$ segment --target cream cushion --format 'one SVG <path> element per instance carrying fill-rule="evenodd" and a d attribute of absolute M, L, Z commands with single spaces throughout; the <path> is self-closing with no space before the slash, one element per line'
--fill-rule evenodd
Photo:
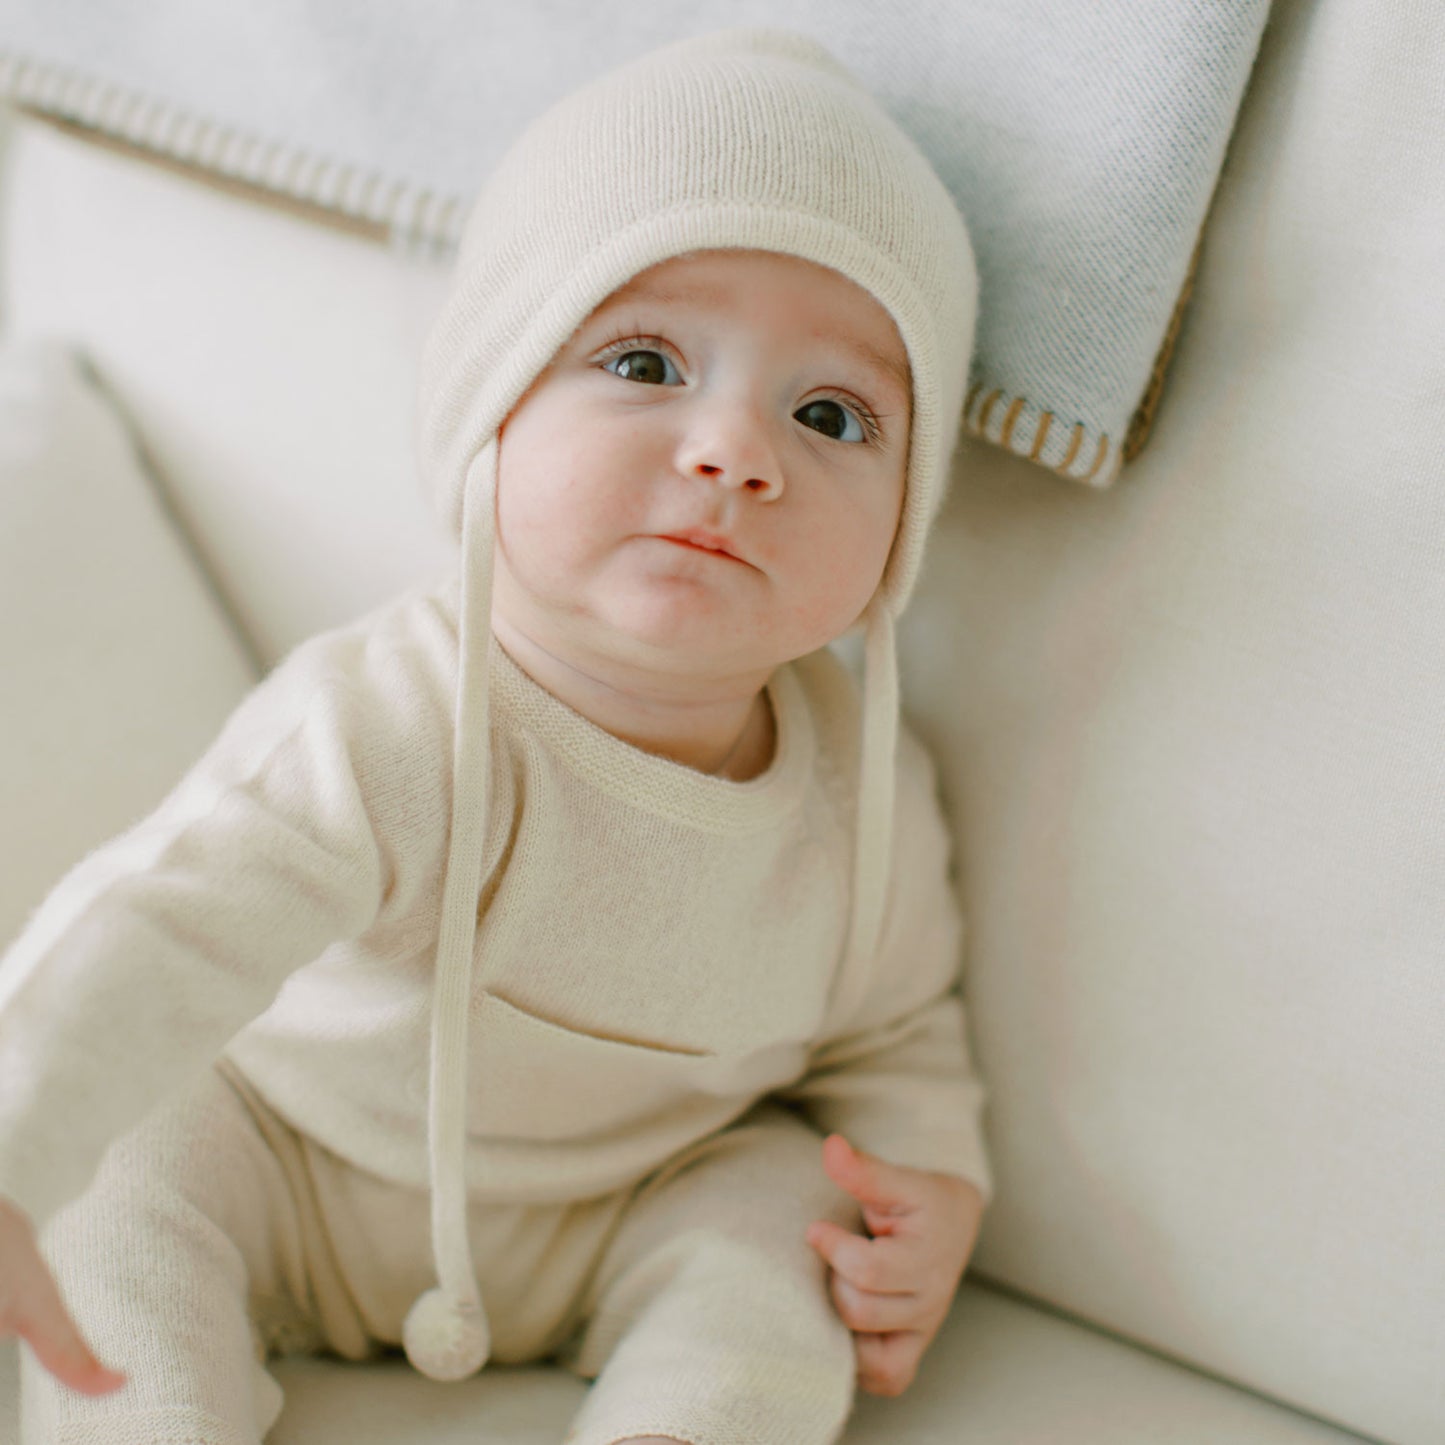
<path fill-rule="evenodd" d="M 968 1281 L 914 1384 L 901 1398 L 860 1397 L 840 1445 L 1067 1445 L 1362 1445 L 1360 1437 L 1327 1426 Z M 270 1364 L 286 1398 L 282 1414 L 265 1445 L 558 1445 L 585 1392 L 583 1382 L 562 1369 L 548 1366 L 492 1366 L 460 1385 L 440 1385 L 419 1375 L 400 1358 L 361 1366 L 293 1356 Z M 13 1408 L 16 1374 L 13 1346 L 0 1347 L 0 1445 L 17 1445 Z"/>
<path fill-rule="evenodd" d="M 14 121 L 5 160 L 6 202 L 0 220 L 0 322 L 11 336 L 77 337 L 124 411 L 134 418 L 179 516 L 264 664 L 269 665 L 302 638 L 376 605 L 452 555 L 417 480 L 411 432 L 411 402 L 422 339 L 445 289 L 445 268 L 392 254 L 373 242 L 238 199 L 20 117 Z"/>
<path fill-rule="evenodd" d="M 81 856 L 156 805 L 184 767 L 198 757 L 258 671 L 140 464 L 134 442 L 77 357 L 57 343 L 0 343 L 0 858 L 0 942 L 8 941 L 52 884 Z"/>
<path fill-rule="evenodd" d="M 972 933 L 968 980 L 1000 1187 L 975 1260 L 980 1271 L 1163 1351 L 1397 1445 L 1445 1441 L 1445 330 L 1444 10 L 1323 3 L 1277 6 L 1205 237 L 1198 286 L 1150 447 L 1110 494 L 1083 496 L 978 445 L 966 449 L 903 641 L 902 666 L 916 723 L 937 752 L 959 838 Z"/>
<path fill-rule="evenodd" d="M 860 1396 L 840 1445 L 1177 1445 L 1358 1445 L 1359 1437 L 1327 1427 L 984 1288 L 966 1283 L 914 1386 L 899 1399 Z M 584 1393 L 581 1382 L 557 1368 L 497 1367 L 456 1388 L 438 1387 L 396 1361 L 357 1370 L 299 1358 L 275 1368 L 289 1403 L 266 1445 L 312 1445 L 333 1440 L 351 1445 L 384 1445 L 420 1440 L 426 1445 L 558 1445 Z"/>

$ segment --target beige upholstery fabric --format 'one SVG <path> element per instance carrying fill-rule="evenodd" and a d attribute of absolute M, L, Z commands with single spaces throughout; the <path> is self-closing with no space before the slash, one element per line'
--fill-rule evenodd
<path fill-rule="evenodd" d="M 411 408 L 422 338 L 445 289 L 444 268 L 396 257 L 376 245 L 226 194 L 61 134 L 41 122 L 19 118 L 5 156 L 0 222 L 0 326 L 13 336 L 78 339 L 139 430 L 182 518 L 263 662 L 268 665 L 299 640 L 381 601 L 454 555 L 416 478 Z"/>
<path fill-rule="evenodd" d="M 1110 496 L 1083 497 L 975 444 L 963 456 L 916 604 L 900 634 L 905 700 L 938 754 L 959 836 L 972 938 L 968 977 L 1001 1191 L 981 1237 L 977 1269 L 1211 1370 L 1399 1445 L 1445 1441 L 1445 996 L 1440 985 L 1445 929 L 1445 327 L 1444 11 L 1322 3 L 1282 6 L 1266 44 L 1205 241 L 1196 296 L 1151 447 Z"/>
<path fill-rule="evenodd" d="M 1359 1445 L 1360 1439 L 991 1290 L 967 1284 L 911 1391 L 895 1400 L 861 1395 L 840 1445 L 1194 1445 Z M 286 1396 L 283 1412 L 266 1445 L 546 1445 L 558 1445 L 584 1392 L 583 1382 L 557 1367 L 496 1366 L 459 1385 L 442 1385 L 416 1374 L 401 1358 L 360 1366 L 299 1357 L 277 1362 L 273 1368 Z M 14 1346 L 0 1347 L 0 1445 L 16 1445 L 13 1420 L 3 1404 L 14 1396 Z"/>
<path fill-rule="evenodd" d="M 145 473 L 115 411 L 66 349 L 56 344 L 0 344 L 0 946 L 8 942 L 51 886 L 80 856 L 156 805 L 185 764 L 196 759 L 257 672 Z"/>

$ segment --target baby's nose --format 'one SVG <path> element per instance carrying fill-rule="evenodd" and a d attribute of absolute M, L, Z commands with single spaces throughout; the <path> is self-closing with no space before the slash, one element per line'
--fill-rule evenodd
<path fill-rule="evenodd" d="M 775 447 L 753 408 L 737 404 L 712 406 L 698 417 L 679 445 L 678 465 L 684 474 L 701 478 L 769 500 L 781 495 L 783 487 L 782 467 Z"/>
<path fill-rule="evenodd" d="M 756 494 L 775 496 L 781 492 L 781 483 L 770 475 L 745 475 L 746 469 L 732 468 L 704 463 L 699 463 L 696 468 L 697 474 L 718 479 L 724 485 L 729 485 Z"/>

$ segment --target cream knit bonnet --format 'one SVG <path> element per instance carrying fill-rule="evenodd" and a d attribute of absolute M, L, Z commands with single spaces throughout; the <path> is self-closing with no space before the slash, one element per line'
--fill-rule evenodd
<path fill-rule="evenodd" d="M 436 1379 L 462 1379 L 486 1363 L 491 1337 L 470 1254 L 465 1181 L 467 1031 L 488 791 L 488 653 L 499 427 L 560 347 L 603 300 L 641 271 L 682 253 L 713 248 L 752 248 L 789 254 L 832 268 L 866 289 L 890 314 L 906 347 L 914 386 L 903 514 L 881 585 L 865 614 L 863 714 L 850 942 L 829 1006 L 835 1018 L 879 932 L 888 867 L 898 701 L 893 626 L 915 585 L 927 530 L 940 505 L 961 417 L 976 314 L 976 270 L 967 230 L 948 192 L 910 138 L 820 45 L 799 33 L 774 29 L 731 29 L 666 45 L 591 82 L 539 116 L 517 140 L 483 190 L 469 218 L 449 294 L 425 347 L 417 402 L 421 473 L 449 527 L 461 537 L 460 642 L 451 830 L 434 982 L 428 1127 L 433 1252 L 439 1284 L 416 1300 L 404 1325 L 404 1347 L 415 1368 Z"/>

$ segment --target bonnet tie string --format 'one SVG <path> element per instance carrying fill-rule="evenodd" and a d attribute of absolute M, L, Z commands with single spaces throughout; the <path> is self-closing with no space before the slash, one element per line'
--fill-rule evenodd
<path fill-rule="evenodd" d="M 864 613 L 865 625 L 861 737 L 854 849 L 853 906 L 845 961 L 829 1004 L 830 1027 L 839 1028 L 852 1015 L 869 972 L 869 963 L 880 941 L 891 859 L 896 744 L 898 725 L 899 691 L 894 620 L 882 588 Z"/>
<path fill-rule="evenodd" d="M 458 607 L 459 651 L 452 786 L 452 816 L 433 989 L 428 1107 L 432 1247 L 438 1285 L 422 1294 L 410 1308 L 403 1326 L 403 1343 L 408 1359 L 421 1374 L 442 1381 L 462 1380 L 480 1369 L 490 1354 L 490 1329 L 476 1280 L 467 1227 L 466 1144 L 467 1073 L 472 971 L 490 788 L 489 672 L 497 447 L 495 437 L 476 456 L 467 470 L 463 499 L 460 595 Z"/>

